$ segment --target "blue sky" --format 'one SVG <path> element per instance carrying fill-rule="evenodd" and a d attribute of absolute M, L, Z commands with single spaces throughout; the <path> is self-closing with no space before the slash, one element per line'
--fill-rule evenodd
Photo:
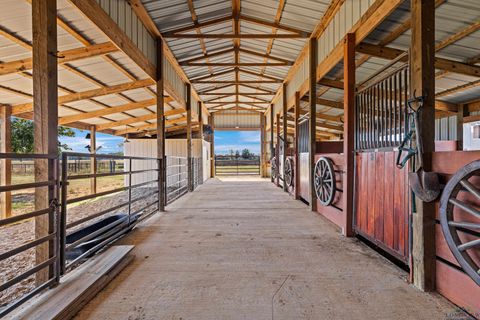
<path fill-rule="evenodd" d="M 215 154 L 229 154 L 231 149 L 235 152 L 237 149 L 240 153 L 245 148 L 256 154 L 260 154 L 260 131 L 215 131 L 214 137 L 215 139 Z"/>
<path fill-rule="evenodd" d="M 118 146 L 123 142 L 124 138 L 122 137 L 114 136 L 101 133 L 97 133 L 97 147 L 102 146 L 98 153 L 113 153 L 123 151 L 123 147 Z M 63 145 L 63 143 L 67 144 L 74 152 L 89 152 L 85 147 L 90 144 L 90 140 L 85 138 L 85 137 L 89 131 L 84 131 L 76 129 L 73 129 L 75 133 L 75 137 L 60 137 L 59 139 Z"/>
<path fill-rule="evenodd" d="M 215 131 L 215 154 L 229 154 L 231 150 L 240 152 L 245 148 L 256 154 L 260 154 L 260 131 Z M 101 133 L 97 133 L 97 146 L 103 146 L 98 152 L 101 153 L 113 153 L 123 151 L 123 148 L 118 145 L 123 142 L 124 138 Z M 75 137 L 60 137 L 60 142 L 66 144 L 75 152 L 88 152 L 85 147 L 90 143 L 89 139 L 84 139 L 88 132 L 76 129 L 73 129 L 75 133 Z"/>

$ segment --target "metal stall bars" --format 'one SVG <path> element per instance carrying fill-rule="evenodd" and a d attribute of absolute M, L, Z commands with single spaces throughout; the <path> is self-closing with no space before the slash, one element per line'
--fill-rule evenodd
<path fill-rule="evenodd" d="M 43 187 L 54 187 L 55 198 L 51 201 L 49 206 L 47 207 L 1 219 L 0 222 L 0 228 L 4 228 L 13 227 L 20 222 L 33 223 L 30 219 L 48 216 L 49 220 L 54 222 L 52 228 L 44 235 L 31 241 L 24 242 L 0 254 L 0 263 L 8 263 L 8 259 L 21 254 L 27 254 L 27 251 L 35 248 L 49 242 L 49 247 L 54 249 L 49 251 L 48 259 L 39 263 L 37 262 L 26 270 L 22 270 L 22 266 L 18 266 L 15 271 L 19 271 L 16 275 L 0 285 L 0 293 L 4 293 L 9 289 L 32 276 L 36 275 L 41 270 L 48 268 L 48 279 L 23 295 L 5 304 L 0 310 L 0 317 L 2 317 L 30 299 L 41 291 L 47 288 L 58 284 L 60 276 L 60 256 L 59 237 L 61 228 L 59 222 L 58 200 L 59 192 L 58 165 L 57 157 L 44 154 L 28 154 L 0 153 L 0 159 L 8 159 L 12 160 L 25 159 L 31 159 L 35 161 L 50 161 L 54 169 L 54 178 L 50 180 L 14 184 L 10 185 L 0 186 L 0 193 L 17 191 Z"/>
<path fill-rule="evenodd" d="M 187 157 L 167 156 L 166 159 L 166 171 L 166 196 L 167 204 L 169 204 L 188 192 L 188 173 L 187 164 L 188 160 Z"/>
<path fill-rule="evenodd" d="M 400 146 L 404 138 L 410 130 L 408 120 L 408 113 L 406 101 L 408 100 L 409 76 L 409 67 L 408 63 L 400 63 L 409 52 L 401 55 L 360 84 L 356 96 L 355 110 L 356 114 L 355 121 L 355 150 L 391 149 Z"/>
<path fill-rule="evenodd" d="M 62 274 L 108 244 L 112 242 L 130 230 L 137 224 L 159 210 L 158 192 L 160 188 L 159 171 L 161 167 L 161 159 L 153 158 L 64 152 L 61 159 L 62 182 L 61 213 L 60 217 L 61 225 L 60 245 L 61 249 L 61 270 Z M 110 177 L 123 176 L 124 180 L 122 187 L 111 188 L 105 191 L 98 192 L 72 198 L 69 197 L 69 185 L 75 181 L 95 178 Z M 93 199 L 115 194 L 123 193 L 120 203 L 115 202 L 112 206 L 76 220 L 69 219 L 68 210 L 69 205 L 81 203 Z M 87 173 L 71 174 L 68 168 L 69 159 L 94 158 L 97 165 L 104 159 L 110 162 L 109 170 L 105 172 L 94 170 L 95 173 Z M 112 169 L 111 161 L 119 162 L 117 166 L 123 166 L 124 170 L 117 171 L 115 164 Z M 142 188 L 139 197 L 132 194 L 137 188 Z M 136 165 L 135 160 L 142 163 Z M 154 206 L 154 210 L 146 210 Z M 146 203 L 139 203 L 142 199 Z M 140 182 L 134 184 L 135 180 Z M 143 169 L 134 169 L 138 167 Z"/>

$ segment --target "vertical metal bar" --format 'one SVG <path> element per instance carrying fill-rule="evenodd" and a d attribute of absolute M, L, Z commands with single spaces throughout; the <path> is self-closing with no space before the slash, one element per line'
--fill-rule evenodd
<path fill-rule="evenodd" d="M 59 207 L 60 191 L 59 160 L 60 162 L 59 156 L 52 161 L 54 161 L 53 165 L 54 169 L 54 177 L 56 185 L 55 186 L 55 196 L 56 202 L 54 208 L 54 220 L 56 221 L 55 226 L 55 230 L 56 236 L 54 237 L 55 257 L 55 268 L 54 273 L 55 279 L 55 283 L 58 284 L 60 280 L 61 266 L 61 246 L 60 235 L 61 223 Z"/>
<path fill-rule="evenodd" d="M 67 180 L 68 176 L 68 157 L 66 153 L 62 153 L 62 170 L 61 174 L 62 179 L 61 184 L 61 202 L 60 225 L 59 235 L 60 245 L 60 255 L 61 265 L 60 270 L 61 274 L 64 274 L 66 269 L 66 256 L 65 252 L 66 242 L 66 224 L 67 206 L 68 184 Z"/>
<path fill-rule="evenodd" d="M 362 114 L 361 112 L 362 120 L 362 149 L 366 149 L 366 125 L 366 109 L 367 99 L 367 95 L 366 91 L 363 91 L 362 94 Z"/>
<path fill-rule="evenodd" d="M 392 79 L 393 78 L 389 77 L 388 81 L 389 89 L 388 87 L 389 95 L 389 104 L 388 109 L 389 119 L 389 123 L 388 136 L 389 146 L 391 146 L 393 145 L 392 140 L 392 109 L 393 101 L 392 103 L 394 93 L 394 89 L 395 90 L 392 85 Z"/>
<path fill-rule="evenodd" d="M 157 199 L 157 210 L 160 211 L 161 207 L 161 206 L 160 202 L 162 201 L 160 196 L 161 188 L 161 181 L 160 176 L 161 178 L 161 171 L 160 173 L 161 167 L 161 159 L 157 159 L 157 184 L 158 192 L 157 192 L 159 199 Z"/>
<path fill-rule="evenodd" d="M 404 97 L 405 95 L 404 104 L 404 119 L 405 123 L 404 130 L 404 135 L 406 136 L 410 129 L 409 127 L 408 118 L 408 106 L 407 106 L 409 87 L 409 68 L 408 66 L 404 68 Z"/>
<path fill-rule="evenodd" d="M 395 74 L 391 77 L 393 77 L 395 91 L 394 102 L 394 137 L 393 142 L 394 140 L 394 145 L 397 145 L 398 141 L 397 135 L 398 121 L 398 115 L 397 111 L 398 107 L 398 96 L 399 92 L 398 87 L 398 80 Z"/>
<path fill-rule="evenodd" d="M 132 202 L 131 203 L 132 197 L 132 160 L 130 157 L 129 162 L 129 175 L 128 173 L 129 178 L 129 182 L 128 197 L 128 225 L 130 225 L 131 206 Z"/>
<path fill-rule="evenodd" d="M 386 92 L 386 82 L 384 79 L 381 83 L 382 92 L 381 105 L 381 127 L 382 129 L 381 134 L 382 140 L 381 138 L 382 146 L 382 147 L 386 147 L 386 140 L 385 142 L 386 134 L 385 126 L 386 122 L 385 112 Z"/>
<path fill-rule="evenodd" d="M 369 119 L 370 135 L 369 133 L 370 139 L 370 148 L 371 150 L 374 146 L 373 141 L 374 132 L 373 117 L 373 108 L 375 101 L 375 94 L 374 87 L 371 87 L 370 92 L 370 99 L 371 103 L 369 105 Z"/>

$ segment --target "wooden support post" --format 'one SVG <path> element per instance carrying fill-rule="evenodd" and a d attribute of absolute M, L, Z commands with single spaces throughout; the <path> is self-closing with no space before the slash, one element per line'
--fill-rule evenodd
<path fill-rule="evenodd" d="M 411 78 L 410 95 L 426 95 L 419 121 L 419 127 L 423 142 L 423 169 L 427 172 L 431 171 L 432 159 L 432 154 L 434 150 L 435 102 L 435 72 L 434 61 L 435 43 L 434 36 L 435 0 L 411 0 L 411 55 L 410 59 L 411 63 Z M 436 261 L 435 242 L 435 206 L 433 202 L 425 203 L 416 198 L 416 210 L 413 214 L 413 246 L 412 250 L 413 276 L 414 285 L 423 291 L 432 291 L 435 287 L 435 265 Z"/>
<path fill-rule="evenodd" d="M 163 62 L 164 52 L 163 41 L 161 38 L 157 38 L 157 69 L 156 95 L 157 93 L 156 102 L 157 132 L 157 158 L 160 159 L 159 166 L 160 166 L 158 174 L 158 203 L 159 211 L 164 212 L 167 201 L 166 188 L 166 163 L 167 159 L 165 153 L 165 111 L 164 104 L 165 106 L 164 87 L 164 67 Z"/>
<path fill-rule="evenodd" d="M 97 161 L 95 157 L 91 157 L 90 160 L 91 174 L 95 175 L 90 179 L 91 189 L 91 194 L 93 194 L 97 193 L 97 176 L 96 178 L 97 170 Z M 95 156 L 97 147 L 96 142 L 96 127 L 97 126 L 93 125 L 90 128 L 90 153 Z"/>
<path fill-rule="evenodd" d="M 457 145 L 457 150 L 463 150 L 463 133 L 464 117 L 467 117 L 469 114 L 467 105 L 461 104 L 458 106 L 457 117 Z"/>
<path fill-rule="evenodd" d="M 33 92 L 34 146 L 34 152 L 38 154 L 47 154 L 53 157 L 58 154 L 58 89 L 57 66 L 57 17 L 56 0 L 32 0 L 33 66 Z M 35 210 L 49 208 L 56 198 L 54 185 L 46 187 L 35 188 Z M 35 181 L 39 182 L 55 179 L 54 162 L 44 159 L 35 161 Z M 35 238 L 38 239 L 46 236 L 54 231 L 54 214 L 45 214 L 35 218 Z M 54 240 L 42 243 L 36 247 L 36 264 L 42 263 L 54 256 Z M 53 276 L 53 264 L 51 267 L 38 272 L 36 276 L 36 283 L 40 284 L 45 282 Z"/>
<path fill-rule="evenodd" d="M 192 192 L 194 187 L 193 182 L 193 177 L 192 154 L 192 140 L 191 117 L 191 85 L 187 83 L 186 86 L 186 106 L 187 126 L 186 130 L 187 138 L 187 174 L 188 182 L 187 180 L 188 191 Z"/>
<path fill-rule="evenodd" d="M 260 155 L 260 175 L 262 178 L 265 177 L 266 173 L 265 162 L 266 157 L 265 156 L 265 134 L 266 128 L 265 117 L 264 113 L 259 115 L 260 119 L 260 125 L 261 133 L 260 137 L 261 143 L 260 148 L 261 146 Z"/>
<path fill-rule="evenodd" d="M 270 162 L 275 155 L 274 154 L 274 106 L 272 103 L 270 106 L 270 149 L 270 160 L 269 158 Z M 273 176 L 271 173 L 271 181 L 274 182 Z M 273 165 L 273 163 L 271 163 L 271 168 Z"/>
<path fill-rule="evenodd" d="M 214 119 L 214 115 L 213 112 L 210 116 L 210 124 L 212 133 L 211 136 L 210 148 L 211 162 L 211 168 L 210 166 L 211 173 L 210 175 L 212 179 L 213 178 L 215 177 L 215 158 L 214 139 L 214 128 L 215 124 Z"/>
<path fill-rule="evenodd" d="M 317 46 L 317 42 L 316 38 L 311 38 L 309 44 L 309 107 L 309 165 L 309 202 L 311 211 L 317 211 L 317 202 L 315 190 L 315 180 L 314 182 L 315 175 L 314 171 L 315 167 L 316 139 L 316 78 L 317 56 L 316 52 Z"/>
<path fill-rule="evenodd" d="M 296 200 L 300 198 L 299 192 L 300 176 L 300 166 L 299 143 L 299 129 L 300 103 L 300 92 L 296 90 L 295 94 L 294 117 L 294 128 L 295 132 L 294 143 L 294 162 L 295 166 L 294 171 L 294 194 Z"/>
<path fill-rule="evenodd" d="M 198 118 L 199 128 L 200 148 L 200 153 L 201 151 L 200 158 L 199 170 L 198 174 L 199 184 L 203 184 L 203 118 L 202 103 L 203 102 L 199 101 L 197 102 L 198 108 Z"/>
<path fill-rule="evenodd" d="M 279 181 L 280 183 L 280 162 L 281 164 L 280 157 L 280 115 L 278 112 L 276 115 L 276 156 L 275 154 L 277 165 L 277 170 L 276 185 L 279 186 L 280 186 Z"/>
<path fill-rule="evenodd" d="M 348 33 L 344 39 L 344 59 L 343 63 L 344 69 L 344 122 L 343 145 L 344 164 L 343 181 L 343 192 L 344 224 L 342 228 L 342 234 L 348 237 L 353 236 L 353 210 L 354 200 L 353 196 L 354 184 L 354 123 L 355 91 L 355 73 L 356 69 L 355 60 L 355 33 Z"/>
<path fill-rule="evenodd" d="M 11 106 L 3 105 L 5 106 L 0 106 L 0 153 L 7 153 L 11 152 Z M 11 192 L 10 191 L 0 193 L 0 219 L 10 218 L 12 213 Z M 11 159 L 0 159 L 0 185 L 3 186 L 11 185 Z"/>
<path fill-rule="evenodd" d="M 288 132 L 287 111 L 288 107 L 287 94 L 287 86 L 284 82 L 282 92 L 282 103 L 283 111 L 282 109 L 283 119 L 283 137 L 284 145 L 282 158 L 283 166 L 283 179 L 284 177 L 283 184 L 283 188 L 285 192 L 288 192 L 288 187 L 285 181 L 285 172 L 287 155 L 288 143 Z"/>

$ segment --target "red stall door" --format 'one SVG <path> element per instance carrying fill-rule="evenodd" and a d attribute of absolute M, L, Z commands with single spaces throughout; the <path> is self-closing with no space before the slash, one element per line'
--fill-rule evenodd
<path fill-rule="evenodd" d="M 395 162 L 397 153 L 393 151 L 369 151 L 367 152 L 357 152 L 356 157 L 355 213 L 354 226 L 355 232 L 371 241 L 404 263 L 408 265 L 409 247 L 409 201 L 408 174 L 406 169 L 396 169 Z"/>

